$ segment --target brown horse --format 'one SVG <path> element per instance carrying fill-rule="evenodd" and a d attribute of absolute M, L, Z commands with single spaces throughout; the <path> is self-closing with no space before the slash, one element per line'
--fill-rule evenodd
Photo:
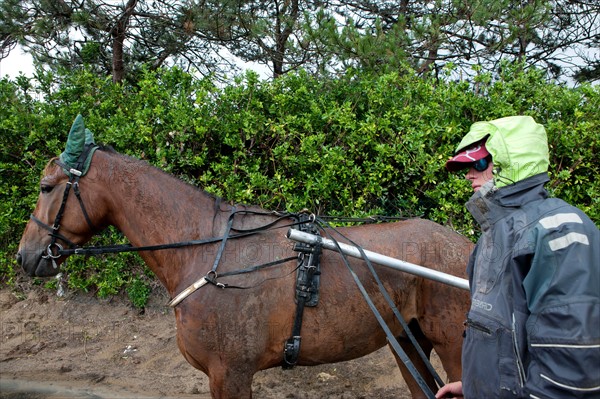
<path fill-rule="evenodd" d="M 22 237 L 17 258 L 26 272 L 32 276 L 56 275 L 64 258 L 56 251 L 63 246 L 81 245 L 109 224 L 118 228 L 134 246 L 145 246 L 224 236 L 231 213 L 230 205 L 143 162 L 102 147 L 88 156 L 83 176 L 70 181 L 65 171 L 77 175 L 69 159 L 86 160 L 82 145 L 73 150 L 74 132 L 72 128 L 66 151 L 46 167 L 41 183 L 41 192 L 35 209 Z M 295 279 L 296 260 L 244 274 L 219 278 L 224 283 L 243 286 L 248 289 L 223 289 L 211 284 L 201 287 L 175 307 L 178 347 L 190 364 L 208 375 L 213 398 L 250 398 L 252 377 L 257 371 L 283 365 L 283 344 L 291 334 L 295 312 Z M 321 287 L 319 305 L 304 310 L 298 365 L 313 365 L 345 361 L 369 354 L 386 344 L 386 337 L 337 252 L 324 250 L 321 261 Z M 468 292 L 385 267 L 374 265 L 379 277 L 427 355 L 435 348 L 450 381 L 461 379 L 461 327 L 469 302 Z M 462 277 L 472 246 L 470 241 L 447 228 L 426 220 L 410 219 L 400 222 L 366 225 L 340 229 L 343 234 L 367 249 Z M 249 229 L 275 222 L 274 226 L 260 233 L 226 241 L 219 265 L 219 274 L 294 256 L 293 245 L 285 236 L 290 220 L 279 220 L 274 216 L 243 213 L 233 217 L 233 229 Z M 221 242 L 179 248 L 140 252 L 141 256 L 173 298 L 211 270 Z M 350 264 L 400 343 L 435 393 L 435 381 L 427 373 L 425 367 L 383 298 L 363 261 L 352 259 Z M 414 398 L 424 394 L 399 360 L 401 370 Z M 54 238 L 47 232 L 60 212 L 62 216 Z M 64 189 L 68 184 L 74 186 L 70 193 Z M 258 208 L 238 207 L 243 210 Z"/>

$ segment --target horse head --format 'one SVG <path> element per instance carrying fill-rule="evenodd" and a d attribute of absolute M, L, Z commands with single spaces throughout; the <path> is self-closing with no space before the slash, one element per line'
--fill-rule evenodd
<path fill-rule="evenodd" d="M 58 274 L 60 265 L 66 258 L 62 252 L 64 248 L 75 247 L 87 242 L 103 224 L 101 214 L 98 210 L 89 207 L 94 204 L 93 187 L 95 180 L 90 172 L 93 155 L 98 146 L 94 145 L 92 132 L 85 128 L 82 116 L 78 115 L 70 130 L 65 150 L 60 156 L 49 161 L 44 171 L 40 184 L 40 192 L 36 206 L 24 231 L 17 254 L 17 260 L 30 276 L 50 276 Z"/>

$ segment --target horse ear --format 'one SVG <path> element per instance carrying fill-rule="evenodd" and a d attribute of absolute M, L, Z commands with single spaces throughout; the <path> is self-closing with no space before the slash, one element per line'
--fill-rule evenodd
<path fill-rule="evenodd" d="M 85 132 L 85 145 L 95 144 L 94 141 L 93 133 L 88 129 L 86 127 Z"/>
<path fill-rule="evenodd" d="M 62 162 L 70 166 L 76 165 L 78 159 L 82 152 L 83 152 L 86 139 L 86 135 L 84 123 L 82 115 L 80 113 L 75 119 L 69 133 L 65 151 L 60 156 Z"/>

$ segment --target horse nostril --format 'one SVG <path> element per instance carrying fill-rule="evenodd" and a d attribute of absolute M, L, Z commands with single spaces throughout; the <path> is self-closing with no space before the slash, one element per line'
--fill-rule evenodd
<path fill-rule="evenodd" d="M 17 252 L 16 256 L 16 260 L 19 265 L 22 266 L 22 256 L 20 251 L 18 252 Z"/>

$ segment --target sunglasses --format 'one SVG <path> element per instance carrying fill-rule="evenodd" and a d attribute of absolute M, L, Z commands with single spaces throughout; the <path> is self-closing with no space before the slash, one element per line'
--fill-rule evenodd
<path fill-rule="evenodd" d="M 486 157 L 473 162 L 472 167 L 477 171 L 481 172 L 485 171 L 488 167 L 490 163 L 490 160 L 487 158 L 489 157 Z"/>

